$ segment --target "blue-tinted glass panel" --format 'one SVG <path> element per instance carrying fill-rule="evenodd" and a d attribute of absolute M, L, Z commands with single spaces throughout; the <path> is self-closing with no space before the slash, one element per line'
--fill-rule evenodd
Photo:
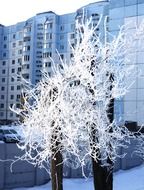
<path fill-rule="evenodd" d="M 126 6 L 125 9 L 125 17 L 136 16 L 137 14 L 137 6 L 135 5 L 131 5 L 133 6 Z"/>
<path fill-rule="evenodd" d="M 138 0 L 138 3 L 144 3 L 144 0 Z"/>
<path fill-rule="evenodd" d="M 116 19 L 114 20 L 110 20 L 109 27 L 109 31 L 119 30 L 121 28 L 119 27 L 123 25 L 123 19 Z"/>
<path fill-rule="evenodd" d="M 124 0 L 111 0 L 110 3 L 110 7 L 111 9 L 124 6 Z"/>
<path fill-rule="evenodd" d="M 125 5 L 128 6 L 132 5 L 137 4 L 137 0 L 125 0 Z"/>
<path fill-rule="evenodd" d="M 144 13 L 144 4 L 138 4 L 138 15 L 143 15 Z"/>
<path fill-rule="evenodd" d="M 110 10 L 110 18 L 113 19 L 111 18 L 117 19 L 125 17 L 124 16 L 124 7 L 119 7 L 121 8 L 117 8 Z"/>

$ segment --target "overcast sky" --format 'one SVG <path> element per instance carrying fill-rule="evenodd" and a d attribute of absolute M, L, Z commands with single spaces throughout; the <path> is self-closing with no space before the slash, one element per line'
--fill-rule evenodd
<path fill-rule="evenodd" d="M 63 14 L 67 13 L 74 12 L 79 8 L 87 4 L 95 2 L 101 0 L 1 0 L 0 5 L 0 24 L 6 25 L 6 26 L 10 25 L 18 23 L 16 22 L 24 21 L 38 13 L 48 11 L 53 11 L 58 14 Z"/>

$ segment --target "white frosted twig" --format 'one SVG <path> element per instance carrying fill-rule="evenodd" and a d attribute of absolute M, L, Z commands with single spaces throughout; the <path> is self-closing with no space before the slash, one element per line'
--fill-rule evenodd
<path fill-rule="evenodd" d="M 125 37 L 127 31 L 124 26 L 121 28 L 117 37 L 114 37 L 112 41 L 106 41 L 110 35 L 105 28 L 105 42 L 101 41 L 99 37 L 95 33 L 95 28 L 92 28 L 91 24 L 88 20 L 85 24 L 77 24 L 78 39 L 74 49 L 73 50 L 74 57 L 72 58 L 71 63 L 67 65 L 61 61 L 62 69 L 62 73 L 56 65 L 53 70 L 54 74 L 51 78 L 45 75 L 38 85 L 32 89 L 28 91 L 25 100 L 23 107 L 21 111 L 23 118 L 23 123 L 21 123 L 20 132 L 23 137 L 22 143 L 17 146 L 26 152 L 21 158 L 30 162 L 35 165 L 44 166 L 44 162 L 48 163 L 53 154 L 53 150 L 59 151 L 62 153 L 64 161 L 69 165 L 84 165 L 92 156 L 96 161 L 101 160 L 102 165 L 107 165 L 107 158 L 109 158 L 113 163 L 117 157 L 121 157 L 125 156 L 118 153 L 118 149 L 122 147 L 126 148 L 130 140 L 136 137 L 124 126 L 119 126 L 115 119 L 111 124 L 108 117 L 108 111 L 110 102 L 113 98 L 118 99 L 124 96 L 129 89 L 132 83 L 134 83 L 127 78 L 135 76 L 135 68 L 126 57 L 130 54 L 135 39 L 138 38 L 138 27 L 136 34 Z M 140 32 L 140 38 L 144 37 Z M 81 33 L 81 28 L 83 28 L 83 33 Z M 75 162 L 71 161 L 73 157 Z"/>

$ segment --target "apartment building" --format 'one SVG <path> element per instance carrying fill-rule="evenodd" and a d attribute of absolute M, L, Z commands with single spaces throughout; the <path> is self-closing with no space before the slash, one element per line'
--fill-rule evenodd
<path fill-rule="evenodd" d="M 73 56 L 71 47 L 74 47 L 76 38 L 76 34 L 75 27 L 76 20 L 80 21 L 92 17 L 94 27 L 98 22 L 101 15 L 108 15 L 108 8 L 109 4 L 108 1 L 102 1 L 100 2 L 92 3 L 80 8 L 76 12 L 62 15 L 58 15 L 51 11 L 40 13 L 33 17 L 23 22 L 10 26 L 6 26 L 0 25 L 0 122 L 2 123 L 9 122 L 17 120 L 17 115 L 10 110 L 10 108 L 14 103 L 18 109 L 21 105 L 21 96 L 22 84 L 21 80 L 25 79 L 27 81 L 34 85 L 39 82 L 42 76 L 42 72 L 47 72 L 51 77 L 52 73 L 52 64 L 59 64 L 61 59 L 68 63 Z M 102 22 L 97 30 L 98 35 L 100 33 L 102 39 L 104 30 Z"/>

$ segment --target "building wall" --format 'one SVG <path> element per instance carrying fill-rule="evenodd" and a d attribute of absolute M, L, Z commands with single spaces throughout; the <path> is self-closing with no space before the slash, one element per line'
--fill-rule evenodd
<path fill-rule="evenodd" d="M 13 144 L 4 143 L 0 143 L 0 152 L 1 152 L 0 156 L 0 160 L 4 160 L 2 161 L 0 161 L 0 190 L 16 188 L 17 187 L 28 187 L 32 186 L 39 185 L 46 183 L 50 180 L 49 174 L 47 173 L 45 169 L 40 169 L 36 167 L 35 167 L 27 162 L 23 161 L 18 161 L 12 165 L 12 161 L 6 161 L 9 160 L 15 160 L 15 156 L 19 156 L 22 155 L 22 152 L 18 149 L 16 144 L 12 143 Z"/>
<path fill-rule="evenodd" d="M 51 77 L 53 74 L 52 68 L 53 62 L 56 64 L 63 62 L 69 63 L 71 58 L 73 57 L 72 48 L 75 44 L 76 37 L 75 28 L 75 23 L 77 19 L 82 20 L 83 18 L 82 14 L 84 13 L 85 20 L 92 16 L 93 24 L 96 25 L 101 15 L 108 15 L 108 2 L 104 1 L 101 2 L 93 3 L 79 9 L 73 13 L 62 15 L 57 15 L 51 11 L 37 14 L 37 15 L 23 22 L 8 27 L 0 26 L 0 68 L 0 120 L 3 124 L 6 120 L 11 121 L 17 120 L 17 115 L 10 110 L 10 108 L 14 103 L 18 109 L 21 105 L 21 90 L 24 79 L 29 82 L 35 84 L 41 80 L 42 76 L 42 72 L 47 72 Z M 103 38 L 103 24 L 100 24 L 99 28 L 97 33 L 101 33 L 101 38 Z"/>
<path fill-rule="evenodd" d="M 142 125 L 144 123 L 144 119 L 143 115 L 144 111 L 144 47 L 143 43 L 144 41 L 141 41 L 141 43 L 137 42 L 135 46 L 129 55 L 126 57 L 130 60 L 131 64 L 135 65 L 140 72 L 139 77 L 135 76 L 134 78 L 130 78 L 127 80 L 135 81 L 126 95 L 120 102 L 119 107 L 121 106 L 121 112 L 123 116 L 124 121 L 128 120 L 133 121 L 137 121 L 138 125 Z M 128 32 L 130 36 L 134 31 L 135 33 L 135 26 L 139 26 L 139 24 L 143 21 L 144 17 L 144 0 L 111 0 L 110 3 L 109 17 L 110 17 L 109 29 L 112 34 L 116 35 L 118 33 L 120 25 L 127 24 L 125 25 L 129 28 Z"/>
<path fill-rule="evenodd" d="M 29 163 L 25 161 L 20 161 L 20 160 L 16 162 L 11 165 L 12 162 L 7 160 L 11 160 L 11 159 L 15 160 L 15 156 L 16 157 L 22 156 L 23 152 L 20 151 L 15 143 L 2 143 L 1 141 L 0 146 L 0 160 L 4 160 L 5 161 L 0 161 L 0 190 L 13 189 L 11 188 L 22 187 L 28 187 L 37 185 L 41 185 L 48 182 L 50 179 L 49 174 L 44 169 L 40 169 L 37 167 L 35 167 Z M 114 171 L 121 169 L 125 170 L 142 164 L 142 160 L 137 156 L 134 154 L 132 154 L 137 144 L 137 143 L 136 139 L 135 141 L 131 141 L 131 143 L 126 150 L 122 148 L 119 150 L 121 154 L 126 154 L 126 156 L 122 159 L 118 158 L 115 164 Z M 83 177 L 82 174 L 82 170 L 81 168 L 75 169 L 69 168 L 66 166 L 64 166 L 64 177 L 69 178 L 78 178 Z M 84 167 L 85 176 L 89 176 L 93 174 L 92 173 L 91 162 Z"/>

